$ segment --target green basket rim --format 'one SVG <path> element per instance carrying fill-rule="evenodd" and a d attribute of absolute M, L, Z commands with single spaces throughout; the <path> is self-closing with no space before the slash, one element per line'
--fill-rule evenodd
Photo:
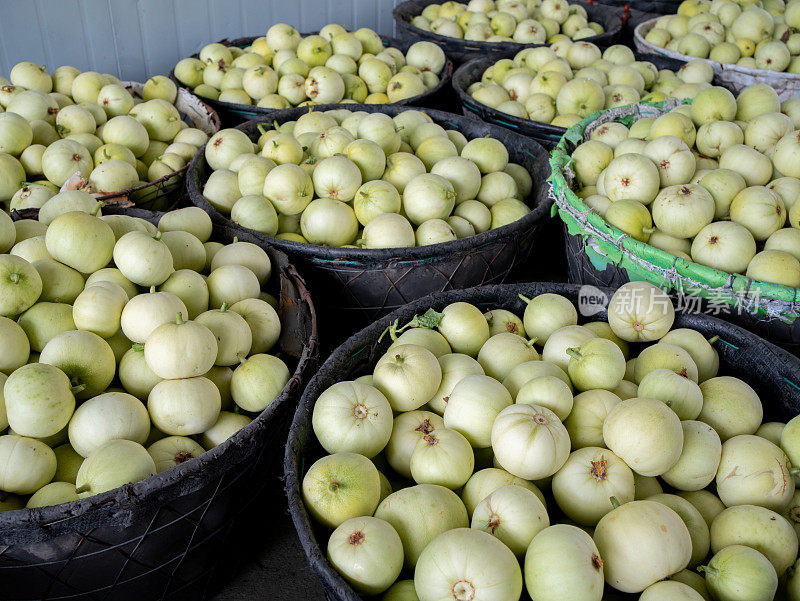
<path fill-rule="evenodd" d="M 571 188 L 564 173 L 571 163 L 570 144 L 577 145 L 584 141 L 585 130 L 607 111 L 596 111 L 568 129 L 550 155 L 551 174 L 548 180 L 555 200 L 554 210 L 567 225 L 575 225 L 587 235 L 597 237 L 586 230 L 575 215 L 582 214 L 586 220 L 606 240 L 600 239 L 601 243 L 616 245 L 620 252 L 635 256 L 639 263 L 645 263 L 659 269 L 664 269 L 663 265 L 670 265 L 677 276 L 677 282 L 668 281 L 670 289 L 681 290 L 719 289 L 729 292 L 732 301 L 736 295 L 748 295 L 753 291 L 757 291 L 759 301 L 775 302 L 789 304 L 777 313 L 782 318 L 793 321 L 800 317 L 800 289 L 752 279 L 740 274 L 729 273 L 684 259 L 633 238 L 619 229 L 609 224 L 583 201 Z M 653 103 L 640 103 L 631 106 L 634 111 L 630 116 L 636 115 L 640 106 L 662 109 L 673 106 L 668 101 Z M 560 204 L 559 191 L 563 191 L 566 200 L 573 213 Z M 767 312 L 761 302 L 759 302 L 758 311 L 773 316 L 773 311 Z M 698 288 L 690 284 L 685 280 L 693 280 L 702 286 Z M 622 267 L 625 271 L 630 273 L 628 267 Z"/>

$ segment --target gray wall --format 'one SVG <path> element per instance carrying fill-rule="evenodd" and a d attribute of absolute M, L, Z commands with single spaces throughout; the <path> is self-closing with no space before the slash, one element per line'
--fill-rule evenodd
<path fill-rule="evenodd" d="M 349 28 L 370 27 L 382 34 L 391 35 L 393 31 L 392 8 L 398 0 L 0 0 L 0 75 L 7 76 L 12 66 L 19 61 L 29 60 L 44 64 L 50 72 L 58 66 L 69 64 L 79 69 L 111 73 L 125 80 L 143 81 L 154 74 L 167 74 L 178 60 L 199 51 L 204 44 L 226 38 L 263 35 L 271 24 L 282 22 L 292 24 L 302 32 L 313 31 L 328 23 L 337 23 Z"/>

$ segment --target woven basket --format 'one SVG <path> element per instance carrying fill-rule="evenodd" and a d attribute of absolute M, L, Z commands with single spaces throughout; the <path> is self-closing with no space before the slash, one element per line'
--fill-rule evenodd
<path fill-rule="evenodd" d="M 426 6 L 437 2 L 437 0 L 406 0 L 394 7 L 393 14 L 397 33 L 401 39 L 413 42 L 421 40 L 433 42 L 442 47 L 448 57 L 459 65 L 478 56 L 498 58 L 509 53 L 515 53 L 524 48 L 542 46 L 547 44 L 524 44 L 513 42 L 479 42 L 445 36 L 413 26 L 410 21 L 421 13 Z M 600 23 L 604 29 L 604 33 L 581 40 L 591 42 L 601 47 L 607 47 L 616 43 L 622 27 L 622 10 L 605 6 L 597 6 L 581 0 L 574 0 L 570 3 L 581 5 L 587 10 L 590 20 Z"/>
<path fill-rule="evenodd" d="M 517 222 L 464 239 L 429 246 L 389 249 L 371 249 L 326 247 L 290 241 L 244 230 L 214 209 L 202 195 L 202 187 L 210 173 L 203 152 L 198 153 L 190 166 L 186 181 L 190 201 L 208 212 L 215 222 L 229 224 L 288 254 L 302 269 L 315 295 L 325 295 L 325 302 L 319 309 L 325 312 L 322 321 L 325 333 L 332 338 L 341 338 L 404 304 L 433 292 L 507 281 L 515 270 L 528 260 L 541 225 L 552 205 L 545 182 L 548 173 L 547 152 L 533 141 L 500 127 L 437 111 L 425 111 L 433 120 L 446 128 L 458 130 L 469 139 L 490 136 L 502 141 L 509 150 L 510 160 L 524 166 L 532 175 L 534 186 L 532 198 L 525 199 L 534 209 Z M 274 113 L 270 118 L 280 123 L 296 119 L 308 109 L 289 109 Z M 364 105 L 357 108 L 370 112 L 381 112 L 394 116 L 407 107 L 379 105 Z M 257 121 L 251 121 L 239 127 L 254 140 L 258 139 Z M 347 108 L 353 105 L 330 105 L 330 107 Z"/>
<path fill-rule="evenodd" d="M 259 517 L 276 503 L 274 477 L 279 470 L 285 436 L 302 387 L 316 364 L 317 326 L 313 304 L 303 281 L 284 253 L 267 245 L 266 250 L 272 262 L 275 291 L 280 291 L 281 355 L 295 371 L 281 394 L 251 423 L 222 444 L 192 460 L 139 482 L 74 502 L 45 508 L 0 512 L 0 598 L 4 600 L 106 599 L 140 601 L 163 599 L 202 599 L 216 566 L 221 563 L 227 536 L 237 517 L 253 513 Z M 234 238 L 259 244 L 256 238 L 216 224 L 213 239 L 228 243 Z M 155 223 L 160 215 L 139 209 L 117 210 L 107 206 L 106 212 L 139 216 Z"/>
<path fill-rule="evenodd" d="M 568 129 L 538 122 L 508 114 L 481 103 L 473 98 L 466 92 L 470 85 L 480 80 L 485 70 L 494 64 L 499 59 L 491 58 L 476 58 L 460 66 L 452 77 L 452 85 L 461 104 L 464 115 L 470 117 L 474 117 L 486 122 L 509 128 L 523 135 L 532 138 L 547 149 L 553 149 Z M 654 55 L 636 54 L 636 60 L 651 62 L 660 69 L 678 70 L 685 62 Z M 500 58 L 513 58 L 515 53 L 506 55 Z"/>
<path fill-rule="evenodd" d="M 384 318 L 354 335 L 332 353 L 306 387 L 291 426 L 285 459 L 285 478 L 290 512 L 311 568 L 318 576 L 330 601 L 360 601 L 360 597 L 327 562 L 325 551 L 329 532 L 314 525 L 303 503 L 300 488 L 305 471 L 313 462 L 324 454 L 312 430 L 311 419 L 314 404 L 321 393 L 334 383 L 369 373 L 391 343 L 389 337 L 377 342 L 384 329 L 396 319 L 405 324 L 416 314 L 422 315 L 430 306 L 440 311 L 448 304 L 460 301 L 472 303 L 486 310 L 503 308 L 522 315 L 526 304 L 518 297 L 520 293 L 530 298 L 543 293 L 560 293 L 575 302 L 579 299 L 579 286 L 566 284 L 534 283 L 483 287 L 434 295 L 417 301 Z M 678 313 L 674 328 L 693 328 L 708 337 L 720 336 L 715 346 L 720 356 L 720 373 L 735 375 L 748 382 L 759 394 L 764 403 L 765 419 L 787 420 L 800 412 L 800 360 L 773 345 L 734 325 L 709 316 Z M 603 599 L 623 599 L 634 601 L 638 595 L 607 595 Z M 603 312 L 591 318 L 606 320 L 608 316 Z M 403 572 L 399 578 L 413 578 L 413 573 Z M 613 291 L 604 288 L 604 293 L 609 297 Z M 523 599 L 530 599 L 524 592 Z"/>
<path fill-rule="evenodd" d="M 180 197 L 183 180 L 189 164 L 155 181 L 115 193 L 97 197 L 97 199 L 107 204 L 113 204 L 122 207 L 137 207 L 149 210 L 165 210 L 175 204 Z M 203 131 L 210 136 L 219 131 L 221 124 L 220 119 L 216 111 L 186 89 L 179 87 L 175 105 L 185 121 L 194 127 Z M 144 83 L 128 81 L 122 83 L 134 97 L 141 98 Z"/>
<path fill-rule="evenodd" d="M 644 280 L 669 290 L 681 292 L 685 303 L 700 303 L 700 309 L 718 312 L 726 318 L 752 329 L 771 341 L 783 344 L 800 344 L 800 289 L 752 280 L 742 275 L 730 274 L 683 259 L 632 238 L 604 221 L 601 216 L 591 210 L 573 191 L 573 175 L 570 169 L 571 152 L 600 125 L 613 119 L 631 123 L 640 117 L 656 117 L 677 105 L 677 101 L 669 101 L 656 105 L 638 104 L 591 115 L 568 130 L 551 156 L 551 190 L 559 215 L 566 225 L 570 282 L 615 286 L 630 280 Z"/>
<path fill-rule="evenodd" d="M 271 119 L 271 115 L 275 113 L 277 109 L 269 109 L 253 106 L 225 102 L 203 97 L 203 101 L 216 110 L 221 117 L 225 125 L 232 127 L 252 119 Z M 434 88 L 427 90 L 422 94 L 392 104 L 406 106 L 431 107 L 436 108 L 445 107 L 448 100 L 449 84 L 454 68 L 452 61 L 448 59 L 443 70 L 439 75 L 440 81 Z M 397 48 L 405 53 L 413 42 L 380 35 L 384 45 Z M 230 40 L 224 39 L 218 42 L 227 46 L 234 46 L 242 48 L 250 45 L 257 38 L 253 36 Z M 169 75 L 179 86 L 183 85 L 174 78 L 174 70 Z M 300 34 L 304 37 L 316 34 L 314 33 Z M 357 107 L 363 106 L 361 104 L 353 104 Z"/>
<path fill-rule="evenodd" d="M 765 84 L 775 89 L 781 101 L 793 98 L 800 97 L 800 74 L 796 74 L 745 67 L 733 64 L 722 63 L 708 59 L 700 59 L 707 61 L 713 68 L 716 80 L 737 93 L 751 86 L 758 84 Z M 697 58 L 657 46 L 645 40 L 646 36 L 655 25 L 658 18 L 643 22 L 636 27 L 634 34 L 636 49 L 641 52 L 656 54 L 685 61 L 693 60 Z"/>

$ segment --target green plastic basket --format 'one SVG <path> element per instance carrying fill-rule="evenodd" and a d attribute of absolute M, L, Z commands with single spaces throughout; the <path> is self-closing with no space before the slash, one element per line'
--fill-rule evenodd
<path fill-rule="evenodd" d="M 686 307 L 696 298 L 704 310 L 722 314 L 774 341 L 785 344 L 800 344 L 800 289 L 750 279 L 742 275 L 727 273 L 683 259 L 635 239 L 609 224 L 574 192 L 574 176 L 571 169 L 571 154 L 577 145 L 588 139 L 595 128 L 609 121 L 618 121 L 629 125 L 640 118 L 657 117 L 678 106 L 679 101 L 669 100 L 655 104 L 642 103 L 594 113 L 567 130 L 550 156 L 551 174 L 548 180 L 554 201 L 553 216 L 557 213 L 565 225 L 568 247 L 575 249 L 575 256 L 570 265 L 570 281 L 583 284 L 612 285 L 628 280 L 646 281 L 677 294 Z"/>

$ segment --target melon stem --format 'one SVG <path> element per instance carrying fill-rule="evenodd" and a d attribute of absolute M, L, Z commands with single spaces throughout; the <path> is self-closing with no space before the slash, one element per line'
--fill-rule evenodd
<path fill-rule="evenodd" d="M 91 487 L 89 484 L 85 484 L 81 486 L 76 488 L 76 494 L 80 494 L 91 491 Z"/>
<path fill-rule="evenodd" d="M 612 496 L 611 498 L 610 496 L 610 502 L 613 508 L 616 509 L 620 507 L 620 505 L 621 505 L 616 497 Z"/>
<path fill-rule="evenodd" d="M 183 324 L 184 323 L 182 313 L 180 312 L 178 312 L 176 316 L 176 324 L 179 325 Z"/>
<path fill-rule="evenodd" d="M 566 351 L 569 356 L 577 360 L 581 360 L 583 357 L 578 347 L 574 347 L 572 348 L 568 348 Z"/>
<path fill-rule="evenodd" d="M 528 304 L 533 300 L 525 296 L 521 294 L 518 294 L 518 297 L 522 300 L 527 304 Z"/>

